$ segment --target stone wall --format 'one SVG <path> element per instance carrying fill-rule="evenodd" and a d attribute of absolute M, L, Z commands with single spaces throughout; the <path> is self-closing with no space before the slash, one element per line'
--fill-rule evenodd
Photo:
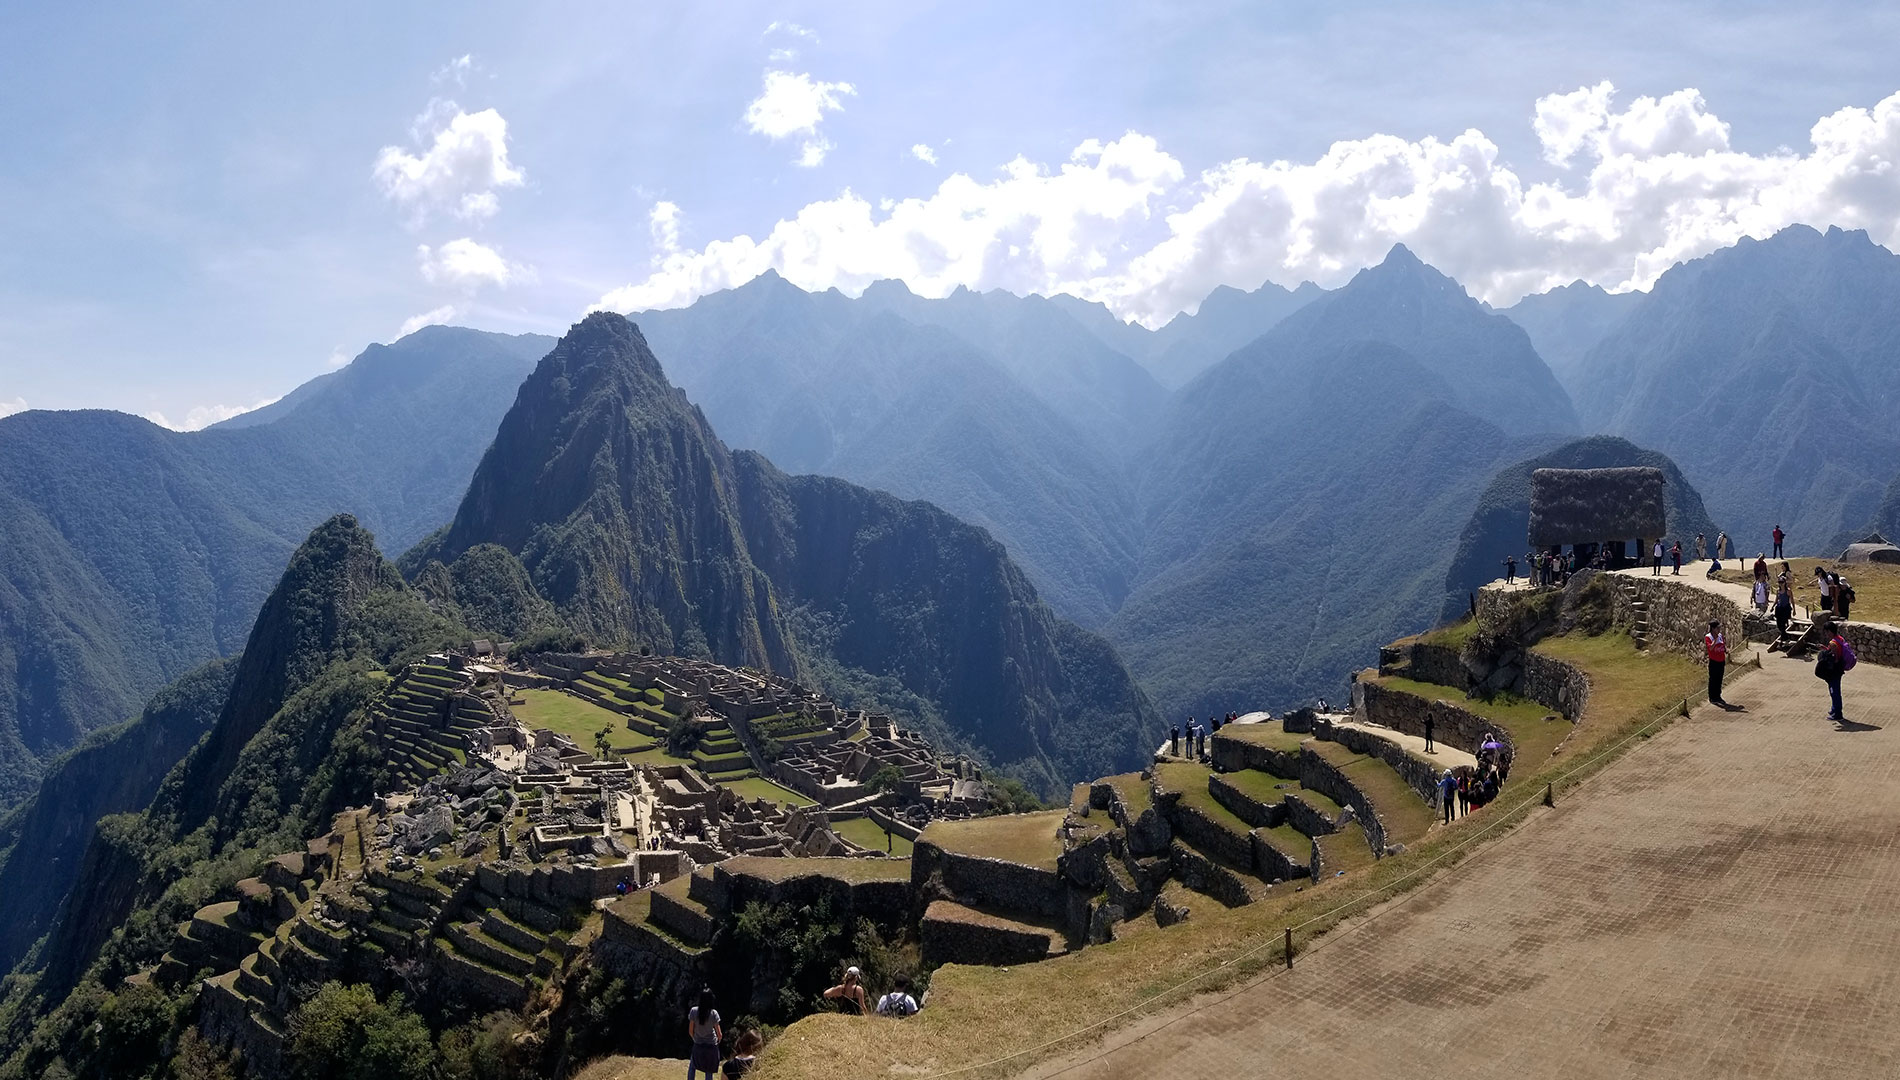
<path fill-rule="evenodd" d="M 1763 621 L 1743 611 L 1742 606 L 1724 597 L 1668 576 L 1619 575 L 1617 581 L 1634 583 L 1634 597 L 1647 605 L 1647 640 L 1650 648 L 1662 648 L 1700 661 L 1704 659 L 1703 637 L 1711 620 L 1720 620 L 1732 640 L 1761 639 Z M 1634 620 L 1628 586 L 1615 588 L 1615 622 L 1628 627 Z M 1772 640 L 1773 624 L 1769 621 L 1767 628 L 1768 640 Z"/>
<path fill-rule="evenodd" d="M 1381 654 L 1380 675 L 1397 674 L 1418 681 L 1442 685 L 1461 691 L 1468 689 L 1471 683 L 1470 676 L 1457 650 L 1446 646 L 1416 642 L 1397 647 L 1401 662 L 1388 668 L 1384 649 Z"/>
<path fill-rule="evenodd" d="M 1514 761 L 1516 750 L 1508 731 L 1475 713 L 1444 701 L 1430 700 L 1362 678 L 1355 685 L 1354 696 L 1358 714 L 1369 723 L 1391 728 L 1406 734 L 1423 737 L 1425 717 L 1431 716 L 1434 722 L 1434 739 L 1474 754 L 1485 732 L 1491 732 L 1505 745 L 1504 756 L 1507 761 Z"/>
<path fill-rule="evenodd" d="M 1574 724 L 1580 721 L 1588 700 L 1590 685 L 1587 675 L 1580 669 L 1563 661 L 1527 650 L 1523 659 L 1523 668 L 1517 692 L 1523 696 L 1558 712 Z"/>
<path fill-rule="evenodd" d="M 1386 845 L 1384 827 L 1369 799 L 1341 772 L 1309 748 L 1302 748 L 1300 781 L 1302 786 L 1324 795 L 1343 806 L 1353 807 L 1374 851 L 1383 852 Z"/>
<path fill-rule="evenodd" d="M 1842 625 L 1842 635 L 1854 649 L 1858 662 L 1900 667 L 1900 628 L 1881 624 L 1856 622 L 1851 620 Z"/>
<path fill-rule="evenodd" d="M 1224 773 L 1254 769 L 1284 778 L 1296 778 L 1299 774 L 1299 756 L 1297 751 L 1283 751 L 1245 741 L 1224 731 L 1214 733 L 1209 740 L 1210 756 L 1215 767 Z"/>
<path fill-rule="evenodd" d="M 1319 738 L 1338 743 L 1358 753 L 1378 758 L 1390 767 L 1423 799 L 1429 802 L 1434 801 L 1438 776 L 1431 764 L 1414 757 L 1396 743 L 1373 732 L 1354 727 L 1338 727 L 1323 721 L 1316 734 Z"/>
<path fill-rule="evenodd" d="M 982 907 L 1021 912 L 1057 920 L 1067 920 L 1069 912 L 1068 890 L 1056 870 L 988 858 L 947 852 L 926 840 L 920 840 L 913 849 L 912 885 L 919 895 L 928 895 L 939 886 L 960 901 Z"/>

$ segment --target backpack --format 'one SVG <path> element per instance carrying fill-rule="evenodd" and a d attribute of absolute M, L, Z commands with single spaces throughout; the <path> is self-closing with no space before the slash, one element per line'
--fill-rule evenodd
<path fill-rule="evenodd" d="M 1841 636 L 1841 669 L 1843 673 L 1853 669 L 1857 663 L 1857 656 L 1851 645 L 1845 638 Z"/>
<path fill-rule="evenodd" d="M 1855 591 L 1852 587 L 1844 582 L 1839 586 L 1843 594 L 1843 598 L 1847 603 L 1851 604 L 1857 600 Z"/>

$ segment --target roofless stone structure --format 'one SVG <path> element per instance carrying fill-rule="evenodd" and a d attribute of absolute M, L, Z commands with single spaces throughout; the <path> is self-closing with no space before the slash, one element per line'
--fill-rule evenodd
<path fill-rule="evenodd" d="M 1663 470 L 1651 467 L 1620 467 L 1579 470 L 1540 469 L 1533 472 L 1528 531 L 1530 545 L 1541 548 L 1569 544 L 1587 544 L 1634 538 L 1657 538 L 1667 534 Z"/>

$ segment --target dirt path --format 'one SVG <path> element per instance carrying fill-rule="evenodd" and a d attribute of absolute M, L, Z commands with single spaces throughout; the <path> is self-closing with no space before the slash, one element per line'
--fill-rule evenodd
<path fill-rule="evenodd" d="M 1039 1077 L 1392 1077 L 1581 1077 L 1900 1076 L 1900 671 L 1863 664 L 1846 677 L 1847 714 L 1869 728 L 1842 732 L 1824 720 L 1827 692 L 1805 663 L 1774 656 L 1730 694 L 1745 712 L 1704 708 L 1633 751 L 1567 799 L 1434 882 L 1321 939 L 1286 972 L 1223 995 L 1208 995 L 1029 1073 Z"/>

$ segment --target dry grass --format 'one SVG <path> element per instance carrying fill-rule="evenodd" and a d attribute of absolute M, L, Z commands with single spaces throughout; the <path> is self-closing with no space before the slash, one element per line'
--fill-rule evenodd
<path fill-rule="evenodd" d="M 1868 563 L 1862 564 L 1845 564 L 1834 561 L 1802 558 L 1789 561 L 1795 602 L 1812 610 L 1820 601 L 1818 588 L 1814 585 L 1813 568 L 1818 565 L 1847 576 L 1856 598 L 1849 611 L 1852 620 L 1900 625 L 1900 566 Z M 1753 582 L 1753 559 L 1738 564 L 1739 569 L 1725 570 L 1716 576 L 1721 580 L 1750 587 Z M 1781 560 L 1770 560 L 1770 582 L 1781 571 Z"/>
<path fill-rule="evenodd" d="M 687 1065 L 686 1059 L 670 1059 L 615 1056 L 595 1060 L 576 1074 L 572 1080 L 678 1080 L 685 1074 L 681 1066 Z"/>
<path fill-rule="evenodd" d="M 1225 725 L 1214 737 L 1231 739 L 1280 751 L 1291 752 L 1297 751 L 1301 743 L 1313 736 L 1285 731 L 1282 721 L 1270 721 L 1261 723 Z"/>
<path fill-rule="evenodd" d="M 920 841 L 934 844 L 946 852 L 996 859 L 1055 870 L 1062 849 L 1057 833 L 1066 813 L 1063 809 L 1026 814 L 1003 815 L 966 820 L 933 822 L 925 828 Z"/>
<path fill-rule="evenodd" d="M 1549 638 L 1534 646 L 1532 650 L 1581 667 L 1591 679 L 1591 690 L 1582 720 L 1560 757 L 1573 758 L 1617 736 L 1634 720 L 1647 719 L 1707 689 L 1707 669 L 1685 657 L 1660 650 L 1639 651 L 1626 633 L 1608 633 L 1595 637 L 1576 635 Z M 1541 760 L 1520 757 L 1520 764 L 1540 764 Z"/>
<path fill-rule="evenodd" d="M 810 875 L 822 875 L 853 884 L 873 881 L 910 880 L 911 866 L 909 859 L 887 859 L 860 857 L 791 858 L 740 856 L 718 864 L 727 871 L 775 882 L 781 882 Z"/>
<path fill-rule="evenodd" d="M 1388 842 L 1411 844 L 1429 830 L 1435 819 L 1432 809 L 1385 761 L 1369 755 L 1357 754 L 1341 744 L 1316 740 L 1311 749 L 1337 769 L 1371 801 L 1386 829 Z"/>

